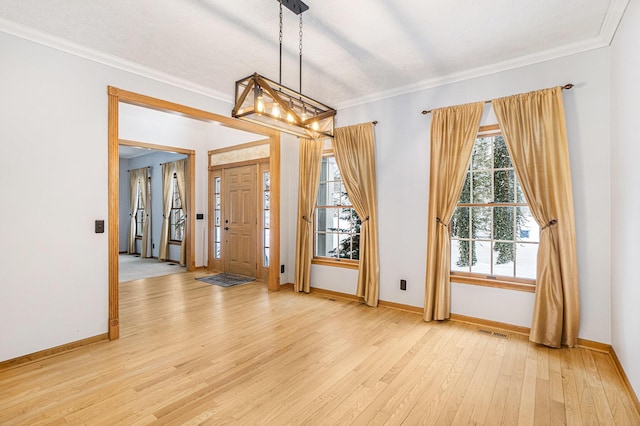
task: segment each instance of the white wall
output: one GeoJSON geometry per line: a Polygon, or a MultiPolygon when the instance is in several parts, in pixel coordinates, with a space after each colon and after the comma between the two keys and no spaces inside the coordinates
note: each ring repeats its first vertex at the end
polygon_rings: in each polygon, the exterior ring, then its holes
{"type": "MultiPolygon", "coordinates": [[[[365,104],[337,111],[338,127],[373,120],[379,120],[375,130],[380,258],[380,299],[415,306],[423,306],[425,273],[429,171],[429,137],[430,116],[421,115],[421,110],[511,95],[572,82],[578,87],[564,93],[574,191],[578,253],[581,310],[580,337],[606,343],[611,342],[610,277],[610,236],[609,87],[610,83],[609,50],[605,48],[521,68],[365,104]],[[399,279],[407,279],[407,291],[399,290],[399,279]]],[[[534,295],[510,290],[486,288],[454,283],[452,287],[452,312],[461,314],[530,327],[534,295]]],[[[357,276],[352,270],[313,265],[311,281],[312,286],[354,294],[357,276]]],[[[482,124],[496,123],[486,106],[482,124]]]]}
{"type": "MultiPolygon", "coordinates": [[[[225,115],[229,114],[232,105],[130,73],[100,64],[0,32],[0,92],[2,96],[0,107],[0,166],[6,176],[15,176],[16,180],[1,186],[0,198],[15,209],[0,208],[0,235],[12,247],[0,256],[0,268],[3,272],[0,288],[0,361],[17,357],[107,332],[108,308],[108,234],[94,234],[94,219],[108,220],[107,187],[107,86],[110,85],[225,115]]],[[[206,169],[206,159],[203,154],[198,167],[206,169]]],[[[206,186],[200,185],[199,189],[206,199],[206,186]]]]}
{"type": "Polygon", "coordinates": [[[612,233],[611,255],[612,261],[612,344],[637,395],[640,395],[640,311],[640,289],[637,263],[640,258],[640,247],[637,242],[640,231],[640,223],[637,218],[640,207],[639,189],[640,185],[640,168],[638,162],[640,155],[640,143],[637,125],[640,108],[640,86],[638,79],[640,72],[640,58],[637,45],[640,38],[640,5],[636,2],[630,2],[615,37],[612,47],[611,103],[612,177],[611,209],[612,213],[611,223],[612,233]]]}

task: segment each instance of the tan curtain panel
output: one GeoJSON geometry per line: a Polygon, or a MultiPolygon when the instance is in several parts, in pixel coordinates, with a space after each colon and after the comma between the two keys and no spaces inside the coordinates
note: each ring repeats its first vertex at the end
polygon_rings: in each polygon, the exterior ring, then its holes
{"type": "Polygon", "coordinates": [[[379,283],[379,268],[377,216],[376,178],[374,136],[373,123],[368,123],[335,129],[333,148],[337,164],[350,200],[362,222],[360,233],[360,253],[358,283],[356,296],[363,298],[366,304],[374,307],[378,305],[379,283]]]}
{"type": "Polygon", "coordinates": [[[579,320],[578,274],[572,187],[564,110],[561,87],[547,89],[494,100],[492,102],[518,177],[532,213],[541,229],[537,263],[536,295],[530,341],[551,347],[573,346],[577,344],[579,320]]]}
{"type": "Polygon", "coordinates": [[[313,216],[316,204],[319,184],[323,144],[322,140],[312,140],[300,138],[299,170],[298,215],[296,243],[294,291],[310,293],[310,282],[311,262],[313,255],[313,216]]]}
{"type": "Polygon", "coordinates": [[[128,243],[128,254],[136,254],[136,219],[138,200],[138,174],[139,170],[138,169],[129,171],[130,181],[130,229],[128,243]]]}
{"type": "Polygon", "coordinates": [[[185,221],[183,225],[183,229],[181,245],[180,264],[185,267],[186,263],[186,254],[187,232],[186,219],[190,213],[187,201],[186,186],[186,179],[187,159],[183,159],[175,162],[175,170],[179,195],[183,212],[185,217],[185,221]]]}
{"type": "Polygon", "coordinates": [[[442,320],[450,318],[450,235],[448,226],[454,212],[464,184],[465,175],[473,148],[484,106],[483,101],[473,104],[461,105],[433,110],[431,126],[430,173],[427,260],[424,317],[425,321],[442,320]]]}
{"type": "Polygon", "coordinates": [[[141,202],[144,207],[144,220],[141,238],[142,242],[141,253],[141,258],[147,258],[152,257],[151,232],[151,197],[149,181],[149,168],[139,169],[139,183],[141,190],[141,202]]]}
{"type": "Polygon", "coordinates": [[[158,259],[159,261],[168,260],[169,252],[169,232],[170,216],[172,204],[172,198],[173,184],[172,180],[175,167],[175,162],[171,162],[162,164],[162,181],[163,203],[163,218],[161,230],[161,235],[158,259]]]}

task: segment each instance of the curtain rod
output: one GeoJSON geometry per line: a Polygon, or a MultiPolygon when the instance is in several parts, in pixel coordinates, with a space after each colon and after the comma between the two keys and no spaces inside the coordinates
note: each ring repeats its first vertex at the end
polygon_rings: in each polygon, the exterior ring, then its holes
{"type": "MultiPolygon", "coordinates": [[[[574,87],[574,84],[568,83],[570,84],[566,84],[561,88],[564,90],[568,90],[574,87]]],[[[434,110],[423,110],[422,113],[424,115],[431,113],[434,110]]],[[[493,101],[491,100],[485,100],[484,102],[485,104],[490,103],[493,101]]]]}
{"type": "MultiPolygon", "coordinates": [[[[127,170],[127,172],[133,171],[134,170],[138,170],[143,169],[146,167],[141,167],[143,168],[133,169],[127,170]]],[[[152,166],[147,166],[146,168],[150,169],[154,168],[152,166]]]]}
{"type": "Polygon", "coordinates": [[[168,162],[163,163],[159,163],[160,166],[165,165],[163,164],[177,163],[178,161],[185,160],[187,157],[184,158],[168,162]]]}

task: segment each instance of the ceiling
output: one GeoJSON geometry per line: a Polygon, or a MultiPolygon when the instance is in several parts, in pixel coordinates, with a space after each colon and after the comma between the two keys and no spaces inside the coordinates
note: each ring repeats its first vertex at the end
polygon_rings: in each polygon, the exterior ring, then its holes
{"type": "MultiPolygon", "coordinates": [[[[608,45],[629,0],[494,0],[490,1],[464,0],[437,1],[433,0],[306,0],[309,10],[303,14],[303,93],[333,107],[342,107],[528,64],[608,45]]],[[[0,30],[24,37],[228,101],[232,101],[235,81],[255,72],[278,81],[278,0],[223,1],[219,0],[0,0],[0,30]]],[[[298,90],[298,17],[284,8],[283,84],[298,90]]]]}
{"type": "Polygon", "coordinates": [[[130,146],[120,145],[118,150],[119,158],[128,159],[136,158],[142,156],[155,152],[156,151],[146,148],[130,146]]]}

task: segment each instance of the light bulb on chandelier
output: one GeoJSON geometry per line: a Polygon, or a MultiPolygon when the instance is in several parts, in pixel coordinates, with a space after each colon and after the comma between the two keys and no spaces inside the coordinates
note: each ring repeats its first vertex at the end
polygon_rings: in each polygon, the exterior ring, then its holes
{"type": "Polygon", "coordinates": [[[271,113],[272,115],[273,116],[279,118],[281,117],[281,113],[279,104],[276,102],[274,102],[271,113]]]}

